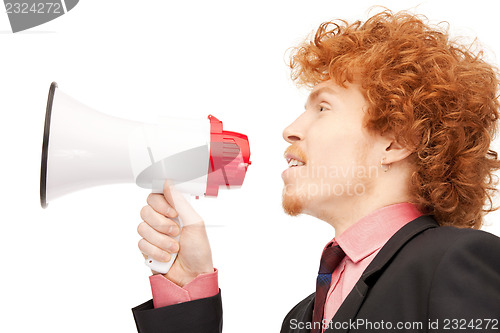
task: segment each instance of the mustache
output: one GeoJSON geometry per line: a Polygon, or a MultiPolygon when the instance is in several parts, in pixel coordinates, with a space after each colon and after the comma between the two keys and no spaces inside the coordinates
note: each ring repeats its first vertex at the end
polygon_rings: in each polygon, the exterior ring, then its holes
{"type": "Polygon", "coordinates": [[[285,150],[284,155],[285,156],[288,154],[294,155],[304,162],[308,161],[307,160],[306,154],[297,146],[291,145],[293,146],[290,146],[285,150]]]}

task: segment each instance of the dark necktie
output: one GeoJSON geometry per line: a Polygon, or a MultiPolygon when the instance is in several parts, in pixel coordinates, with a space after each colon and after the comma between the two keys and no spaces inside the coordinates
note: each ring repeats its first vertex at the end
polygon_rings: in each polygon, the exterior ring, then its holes
{"type": "Polygon", "coordinates": [[[313,328],[310,333],[315,333],[322,332],[322,328],[321,324],[323,319],[324,307],[327,294],[331,284],[331,279],[332,273],[345,256],[344,252],[339,245],[333,245],[332,241],[323,252],[321,259],[317,280],[315,300],[313,314],[313,328]]]}

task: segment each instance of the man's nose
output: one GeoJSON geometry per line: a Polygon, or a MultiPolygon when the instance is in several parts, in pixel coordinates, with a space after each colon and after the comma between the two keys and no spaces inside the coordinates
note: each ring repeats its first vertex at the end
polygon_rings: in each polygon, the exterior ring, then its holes
{"type": "Polygon", "coordinates": [[[293,143],[304,139],[304,135],[302,129],[301,131],[298,122],[300,118],[299,116],[294,122],[284,129],[283,134],[283,139],[289,143],[293,143]]]}

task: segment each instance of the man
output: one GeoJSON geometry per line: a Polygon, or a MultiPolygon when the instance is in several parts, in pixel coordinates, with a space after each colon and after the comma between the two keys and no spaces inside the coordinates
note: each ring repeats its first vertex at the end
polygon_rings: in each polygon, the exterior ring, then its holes
{"type": "MultiPolygon", "coordinates": [[[[290,166],[284,173],[283,207],[289,215],[309,214],[327,222],[335,229],[335,238],[326,245],[321,259],[316,291],[297,304],[284,319],[281,332],[452,331],[495,331],[499,329],[500,305],[500,239],[480,230],[484,213],[492,210],[491,199],[494,190],[493,171],[500,167],[496,154],[490,147],[499,113],[497,70],[466,48],[451,41],[447,33],[427,24],[419,17],[403,12],[394,14],[386,11],[374,16],[364,23],[328,22],[321,25],[313,38],[296,48],[291,57],[292,78],[299,83],[313,88],[305,105],[305,110],[282,134],[290,146],[284,155],[290,166]]],[[[222,328],[221,296],[202,219],[173,189],[166,186],[164,195],[150,195],[137,232],[143,237],[138,246],[144,254],[163,261],[170,260],[169,254],[179,251],[177,259],[166,276],[156,274],[150,277],[154,299],[133,309],[139,332],[220,332],[222,328]],[[178,244],[172,237],[179,235],[179,227],[170,219],[178,214],[185,224],[178,244]]]]}

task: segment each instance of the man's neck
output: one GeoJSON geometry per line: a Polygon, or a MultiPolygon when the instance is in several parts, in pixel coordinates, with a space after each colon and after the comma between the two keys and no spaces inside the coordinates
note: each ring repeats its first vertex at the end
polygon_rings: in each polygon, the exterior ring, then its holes
{"type": "Polygon", "coordinates": [[[383,207],[404,202],[409,202],[411,198],[406,189],[388,184],[384,186],[378,186],[377,188],[385,190],[374,190],[370,195],[354,196],[326,204],[317,214],[313,215],[321,219],[333,226],[335,230],[335,236],[338,237],[348,228],[364,217],[377,210],[383,207]],[[388,188],[393,190],[387,192],[388,188]]]}

